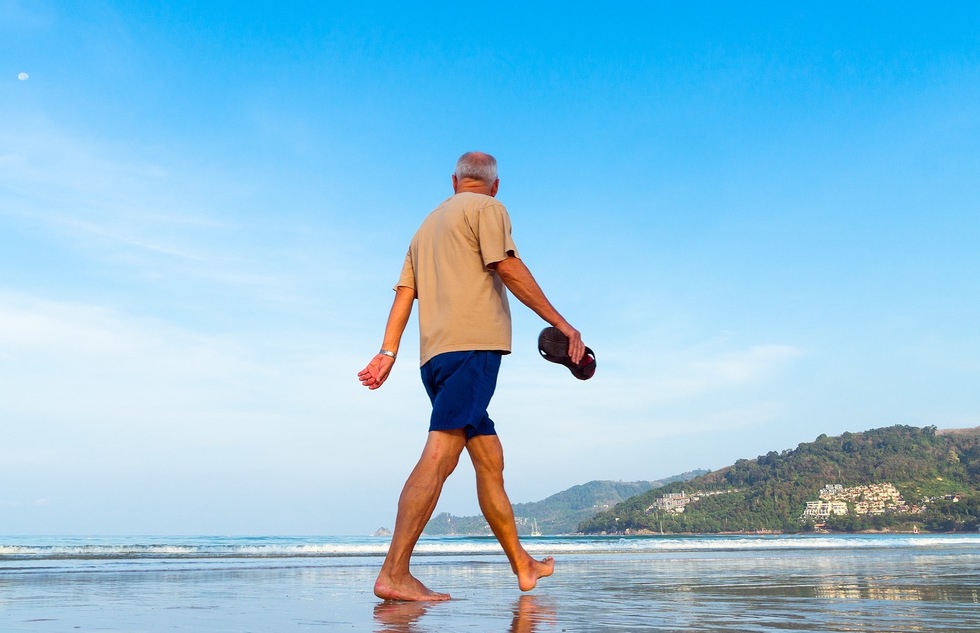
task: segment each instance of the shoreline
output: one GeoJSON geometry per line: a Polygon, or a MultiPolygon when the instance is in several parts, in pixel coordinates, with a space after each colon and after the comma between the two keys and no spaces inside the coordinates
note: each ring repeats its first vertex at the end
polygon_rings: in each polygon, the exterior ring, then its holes
{"type": "Polygon", "coordinates": [[[429,588],[450,593],[453,599],[443,603],[387,603],[377,599],[372,592],[380,557],[289,558],[274,562],[264,559],[151,560],[138,567],[123,559],[59,561],[52,568],[29,561],[22,567],[0,560],[0,582],[4,588],[0,627],[5,633],[62,633],[73,630],[113,633],[171,630],[211,633],[294,630],[298,627],[378,633],[433,633],[460,630],[476,633],[622,630],[670,633],[733,633],[737,631],[888,631],[892,633],[945,633],[975,629],[976,587],[980,585],[980,539],[952,542],[936,539],[935,547],[852,547],[810,550],[802,557],[797,547],[726,548],[722,539],[721,547],[557,553],[556,575],[542,579],[535,591],[522,593],[504,555],[470,554],[420,557],[412,570],[429,588]]]}

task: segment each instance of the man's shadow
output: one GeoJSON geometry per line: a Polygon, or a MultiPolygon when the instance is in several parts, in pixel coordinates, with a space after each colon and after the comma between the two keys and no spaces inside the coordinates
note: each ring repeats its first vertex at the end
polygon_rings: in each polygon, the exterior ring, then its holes
{"type": "MultiPolygon", "coordinates": [[[[430,608],[435,608],[438,603],[426,602],[404,602],[386,601],[376,605],[374,609],[374,618],[378,625],[375,633],[426,633],[426,628],[419,621],[430,608]]],[[[521,595],[513,607],[513,617],[507,633],[534,633],[541,622],[552,623],[556,622],[556,611],[551,601],[532,595],[521,595]]]]}

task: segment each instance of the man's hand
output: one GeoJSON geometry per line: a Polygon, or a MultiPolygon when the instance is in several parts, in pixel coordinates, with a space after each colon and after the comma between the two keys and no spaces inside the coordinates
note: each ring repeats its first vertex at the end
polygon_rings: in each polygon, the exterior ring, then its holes
{"type": "Polygon", "coordinates": [[[582,340],[580,332],[573,327],[565,320],[554,326],[568,338],[568,354],[573,363],[579,364],[585,354],[585,345],[582,340]]]}
{"type": "Polygon", "coordinates": [[[365,368],[358,373],[358,378],[363,386],[365,386],[372,390],[379,388],[386,381],[395,361],[393,357],[378,353],[365,368]]]}

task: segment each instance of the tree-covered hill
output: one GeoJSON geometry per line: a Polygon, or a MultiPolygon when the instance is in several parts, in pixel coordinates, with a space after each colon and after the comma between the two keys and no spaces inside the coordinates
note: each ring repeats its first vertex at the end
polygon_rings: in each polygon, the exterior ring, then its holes
{"type": "Polygon", "coordinates": [[[833,437],[823,435],[792,450],[772,451],[755,459],[741,459],[733,465],[682,483],[675,483],[636,496],[580,524],[579,531],[590,533],[621,533],[634,532],[695,533],[775,531],[793,532],[812,529],[817,525],[847,531],[870,529],[917,529],[937,531],[978,530],[980,520],[980,428],[938,432],[935,427],[894,426],[833,437]],[[809,503],[820,500],[821,488],[837,484],[837,492],[825,490],[827,509],[832,499],[838,499],[835,513],[801,519],[809,503]],[[876,510],[867,510],[888,483],[893,485],[901,495],[903,506],[896,501],[876,510]]]}
{"type": "MultiPolygon", "coordinates": [[[[514,504],[513,507],[520,534],[530,534],[536,525],[538,532],[546,535],[574,533],[581,522],[628,498],[675,481],[685,481],[708,472],[704,470],[697,470],[656,481],[623,482],[619,481],[592,481],[552,495],[542,501],[514,504]]],[[[441,513],[430,520],[425,529],[425,533],[431,535],[482,535],[490,533],[483,515],[459,517],[446,513],[441,513]]]]}

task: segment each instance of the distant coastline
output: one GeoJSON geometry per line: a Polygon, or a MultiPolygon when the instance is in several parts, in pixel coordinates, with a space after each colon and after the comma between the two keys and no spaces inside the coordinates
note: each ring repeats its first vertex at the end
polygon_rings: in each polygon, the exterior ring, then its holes
{"type": "Polygon", "coordinates": [[[578,531],[587,534],[760,534],[834,533],[859,534],[971,533],[980,530],[980,428],[939,431],[934,427],[921,428],[901,425],[832,437],[823,435],[792,450],[772,451],[753,460],[743,459],[728,467],[682,482],[676,482],[626,500],[582,523],[578,531]]]}

